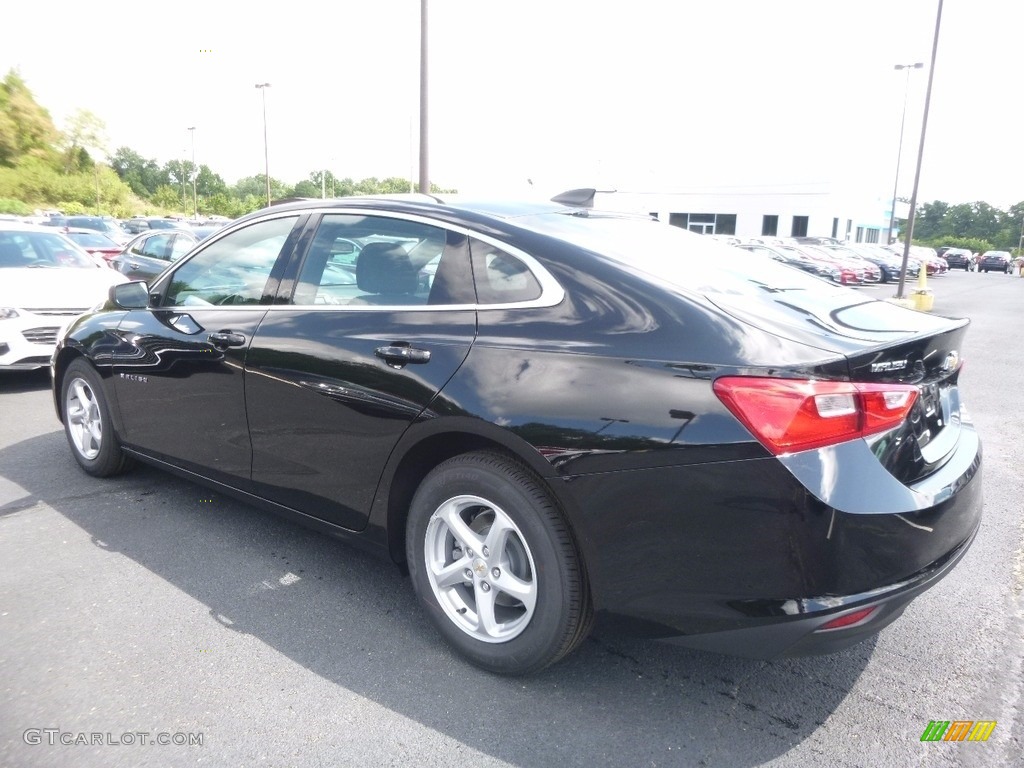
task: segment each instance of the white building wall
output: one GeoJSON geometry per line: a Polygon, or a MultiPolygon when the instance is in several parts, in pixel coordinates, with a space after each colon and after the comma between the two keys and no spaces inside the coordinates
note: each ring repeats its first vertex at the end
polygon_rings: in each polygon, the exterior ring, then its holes
{"type": "MultiPolygon", "coordinates": [[[[717,214],[736,215],[734,235],[741,237],[761,236],[765,216],[778,216],[777,237],[793,236],[794,217],[807,217],[807,236],[828,237],[834,235],[842,240],[846,238],[848,225],[850,239],[854,241],[860,228],[863,240],[870,239],[869,230],[874,230],[878,242],[885,242],[890,204],[885,201],[860,199],[835,193],[827,184],[786,188],[738,187],[716,190],[629,192],[598,192],[594,207],[601,209],[656,214],[661,221],[669,222],[673,214],[717,214]]],[[[714,231],[722,234],[722,225],[716,225],[714,231]]]]}

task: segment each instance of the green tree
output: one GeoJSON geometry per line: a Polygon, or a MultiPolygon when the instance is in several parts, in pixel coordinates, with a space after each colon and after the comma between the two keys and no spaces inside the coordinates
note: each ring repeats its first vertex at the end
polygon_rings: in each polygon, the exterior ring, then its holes
{"type": "Polygon", "coordinates": [[[998,237],[1003,213],[986,202],[978,201],[971,205],[972,214],[970,227],[968,229],[968,236],[991,241],[998,237]]]}
{"type": "MultiPolygon", "coordinates": [[[[259,174],[241,179],[231,189],[231,194],[242,201],[250,196],[261,198],[266,203],[266,175],[259,174]]],[[[271,176],[270,181],[272,199],[280,199],[290,196],[291,188],[281,181],[271,176]]]]}
{"type": "Polygon", "coordinates": [[[196,186],[198,195],[204,198],[215,195],[227,193],[228,187],[222,177],[211,170],[207,165],[204,164],[199,167],[198,174],[196,178],[196,186]]]}
{"type": "Polygon", "coordinates": [[[321,197],[322,187],[309,180],[302,180],[296,184],[289,196],[294,197],[317,198],[321,197]]]}
{"type": "Polygon", "coordinates": [[[110,165],[135,194],[144,198],[151,197],[160,185],[168,183],[167,177],[155,160],[144,158],[138,153],[128,147],[119,147],[110,158],[110,165]]]}
{"type": "Polygon", "coordinates": [[[61,142],[64,168],[65,173],[69,173],[91,169],[94,164],[93,155],[98,158],[106,154],[107,142],[104,122],[92,112],[84,109],[78,109],[68,120],[61,142]]]}
{"type": "Polygon", "coordinates": [[[151,198],[153,205],[170,210],[181,210],[183,206],[183,201],[180,187],[176,188],[169,185],[163,185],[158,188],[151,198]]]}
{"type": "Polygon", "coordinates": [[[253,208],[248,208],[243,201],[233,197],[226,192],[220,192],[212,195],[204,200],[203,209],[205,213],[219,215],[234,218],[242,215],[250,210],[257,210],[260,204],[256,202],[253,208]]]}
{"type": "Polygon", "coordinates": [[[974,212],[973,208],[970,204],[964,203],[950,206],[943,220],[943,235],[950,235],[963,238],[970,237],[973,222],[974,212]]]}
{"type": "Polygon", "coordinates": [[[927,240],[949,234],[944,227],[944,220],[949,207],[947,203],[940,201],[922,204],[917,210],[915,217],[915,236],[923,240],[927,240]]]}
{"type": "Polygon", "coordinates": [[[32,157],[51,161],[55,158],[54,145],[60,137],[48,111],[37,103],[25,82],[13,68],[0,83],[0,166],[12,167],[23,157],[32,157]]]}
{"type": "Polygon", "coordinates": [[[0,198],[0,213],[17,215],[22,216],[32,215],[32,209],[25,203],[20,200],[5,198],[0,198]]]}

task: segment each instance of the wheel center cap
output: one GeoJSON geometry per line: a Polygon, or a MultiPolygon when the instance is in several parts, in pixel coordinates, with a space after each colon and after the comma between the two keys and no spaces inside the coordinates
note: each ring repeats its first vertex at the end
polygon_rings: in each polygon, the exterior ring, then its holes
{"type": "Polygon", "coordinates": [[[474,572],[479,576],[483,576],[487,571],[487,565],[483,560],[478,558],[479,559],[474,560],[472,567],[474,572]]]}

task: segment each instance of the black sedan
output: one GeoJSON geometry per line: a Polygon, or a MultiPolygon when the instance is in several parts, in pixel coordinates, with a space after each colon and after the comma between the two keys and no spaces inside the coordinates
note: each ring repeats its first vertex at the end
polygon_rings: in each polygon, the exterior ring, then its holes
{"type": "Polygon", "coordinates": [[[991,250],[983,253],[980,258],[978,264],[978,272],[984,272],[995,271],[1010,274],[1012,271],[1011,261],[1012,257],[1010,253],[1006,251],[991,250]]]}
{"type": "Polygon", "coordinates": [[[947,248],[941,255],[946,261],[950,269],[962,269],[968,272],[973,264],[973,256],[970,250],[959,248],[947,248]]]}
{"type": "Polygon", "coordinates": [[[595,620],[700,648],[763,657],[834,651],[875,634],[956,565],[976,535],[982,507],[981,444],[961,401],[958,379],[967,322],[903,309],[657,221],[562,205],[441,201],[417,198],[297,201],[250,214],[210,237],[154,280],[116,286],[105,306],[80,318],[61,336],[52,367],[55,404],[77,463],[95,477],[116,475],[140,459],[380,552],[407,568],[425,614],[455,649],[484,669],[515,675],[537,671],[565,656],[585,638],[595,620]]]}
{"type": "Polygon", "coordinates": [[[155,277],[193,248],[200,239],[199,235],[191,229],[157,229],[145,231],[127,243],[122,250],[111,258],[110,265],[120,272],[136,280],[147,280],[155,277]]]}

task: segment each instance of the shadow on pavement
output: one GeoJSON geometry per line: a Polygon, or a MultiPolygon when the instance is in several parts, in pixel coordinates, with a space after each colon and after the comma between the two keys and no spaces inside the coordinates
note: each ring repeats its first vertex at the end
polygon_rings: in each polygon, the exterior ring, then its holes
{"type": "Polygon", "coordinates": [[[39,370],[27,371],[0,371],[0,394],[35,391],[49,389],[51,382],[49,370],[44,368],[39,370]]]}
{"type": "Polygon", "coordinates": [[[535,677],[506,679],[480,672],[452,655],[417,609],[410,584],[392,563],[148,467],[141,467],[120,479],[98,480],[84,476],[71,459],[62,432],[53,432],[0,450],[0,473],[23,488],[29,496],[5,505],[8,513],[41,501],[89,533],[103,551],[120,553],[208,607],[210,614],[231,631],[250,634],[317,675],[482,752],[518,766],[621,765],[758,765],[780,756],[809,737],[844,700],[871,657],[874,640],[835,656],[771,662],[738,659],[606,635],[593,636],[571,658],[535,677]]]}

